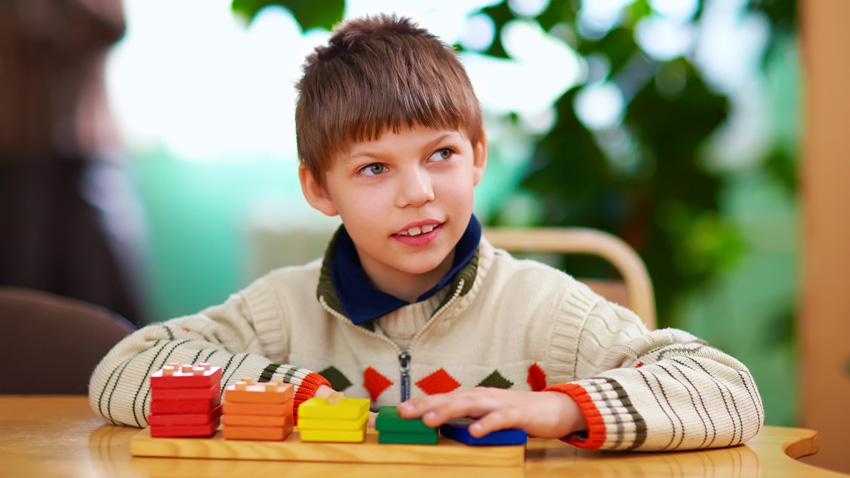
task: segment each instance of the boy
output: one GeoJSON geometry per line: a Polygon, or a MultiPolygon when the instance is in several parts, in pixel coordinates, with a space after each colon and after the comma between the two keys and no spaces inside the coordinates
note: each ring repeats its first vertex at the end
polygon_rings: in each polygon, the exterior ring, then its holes
{"type": "Polygon", "coordinates": [[[584,448],[663,450],[727,446],[742,443],[758,432],[763,420],[761,401],[751,376],[742,364],[681,330],[648,331],[634,313],[606,301],[564,273],[530,261],[518,261],[481,238],[481,226],[472,214],[472,195],[486,168],[487,148],[480,110],[468,79],[454,52],[439,40],[404,19],[382,16],[347,22],[337,29],[328,44],[307,57],[296,113],[301,187],[309,204],[326,215],[339,215],[343,223],[329,245],[323,261],[274,271],[217,307],[142,329],[118,344],[97,368],[91,380],[90,401],[94,410],[113,422],[144,427],[150,400],[146,376],[167,362],[209,362],[223,367],[225,385],[243,377],[266,381],[277,376],[297,386],[296,406],[311,396],[327,396],[336,388],[351,396],[370,397],[375,407],[398,404],[402,417],[421,417],[431,427],[460,416],[478,418],[469,430],[475,437],[502,428],[520,428],[538,437],[561,438],[584,448]]]}

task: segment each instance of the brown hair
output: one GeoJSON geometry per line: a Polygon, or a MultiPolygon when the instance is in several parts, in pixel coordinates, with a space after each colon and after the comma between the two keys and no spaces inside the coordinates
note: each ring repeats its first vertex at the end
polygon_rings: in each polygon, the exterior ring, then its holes
{"type": "Polygon", "coordinates": [[[327,46],[320,46],[307,57],[303,70],[304,74],[297,86],[299,93],[296,111],[296,133],[299,158],[320,184],[324,185],[324,172],[331,168],[330,157],[344,150],[350,143],[378,139],[388,128],[395,132],[415,126],[463,130],[474,146],[481,140],[482,121],[480,107],[465,71],[453,49],[408,19],[385,15],[348,21],[336,27],[327,46]]]}

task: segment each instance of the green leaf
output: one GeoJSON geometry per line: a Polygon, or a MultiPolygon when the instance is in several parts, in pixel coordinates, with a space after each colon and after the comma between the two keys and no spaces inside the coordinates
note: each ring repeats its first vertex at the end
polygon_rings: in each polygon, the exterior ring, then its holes
{"type": "Polygon", "coordinates": [[[231,7],[234,11],[244,15],[251,21],[259,11],[267,6],[275,5],[287,8],[299,23],[303,30],[314,28],[321,28],[329,30],[343,19],[345,4],[345,0],[323,0],[319,2],[308,0],[233,0],[231,7]]]}

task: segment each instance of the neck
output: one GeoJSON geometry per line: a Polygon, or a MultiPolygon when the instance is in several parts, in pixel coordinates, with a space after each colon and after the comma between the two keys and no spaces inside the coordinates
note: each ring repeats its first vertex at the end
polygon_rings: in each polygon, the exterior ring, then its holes
{"type": "Polygon", "coordinates": [[[375,264],[363,264],[364,270],[375,288],[383,292],[411,303],[416,302],[418,298],[435,286],[451,269],[456,251],[452,250],[442,262],[433,270],[420,274],[410,274],[387,268],[375,267],[375,264]]]}

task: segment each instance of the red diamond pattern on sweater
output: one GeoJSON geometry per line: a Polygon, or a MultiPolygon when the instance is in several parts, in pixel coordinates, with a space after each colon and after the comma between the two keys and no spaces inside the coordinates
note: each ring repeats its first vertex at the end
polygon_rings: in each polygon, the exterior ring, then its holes
{"type": "Polygon", "coordinates": [[[460,387],[460,383],[456,380],[442,368],[441,368],[416,382],[416,385],[427,394],[430,395],[450,392],[460,387]]]}
{"type": "Polygon", "coordinates": [[[364,388],[366,388],[370,395],[372,401],[375,402],[382,393],[394,383],[371,367],[368,367],[364,372],[364,388]]]}
{"type": "Polygon", "coordinates": [[[528,370],[527,382],[531,388],[532,391],[541,391],[546,388],[546,378],[545,374],[538,364],[534,363],[528,370]]]}

